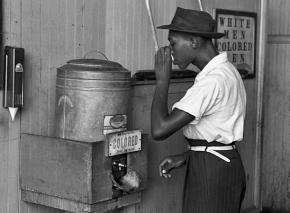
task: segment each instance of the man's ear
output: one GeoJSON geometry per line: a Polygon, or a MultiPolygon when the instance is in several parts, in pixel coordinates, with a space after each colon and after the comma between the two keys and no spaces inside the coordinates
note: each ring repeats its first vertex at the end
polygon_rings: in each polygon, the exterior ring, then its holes
{"type": "Polygon", "coordinates": [[[192,35],[190,39],[191,41],[191,46],[195,49],[199,47],[200,45],[200,39],[197,37],[193,36],[192,35]]]}

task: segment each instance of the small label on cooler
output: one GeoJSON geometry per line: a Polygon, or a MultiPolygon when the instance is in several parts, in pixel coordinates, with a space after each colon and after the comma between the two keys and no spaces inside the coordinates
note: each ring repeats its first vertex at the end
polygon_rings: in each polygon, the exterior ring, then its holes
{"type": "Polygon", "coordinates": [[[115,115],[108,115],[104,116],[104,125],[103,134],[105,135],[111,133],[123,131],[126,131],[127,129],[127,115],[123,114],[119,114],[115,115]]]}

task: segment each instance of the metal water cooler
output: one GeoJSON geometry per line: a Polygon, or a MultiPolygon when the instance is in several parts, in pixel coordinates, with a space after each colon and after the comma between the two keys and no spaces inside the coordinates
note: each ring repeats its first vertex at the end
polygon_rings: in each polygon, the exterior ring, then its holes
{"type": "Polygon", "coordinates": [[[147,152],[146,135],[142,134],[140,130],[128,130],[128,123],[131,118],[127,118],[131,88],[131,79],[130,72],[117,63],[111,61],[92,59],[74,59],[57,69],[55,128],[55,137],[50,137],[38,135],[22,134],[21,139],[21,163],[20,180],[22,200],[72,212],[105,212],[136,203],[141,202],[141,191],[146,188],[147,176],[147,152]]]}

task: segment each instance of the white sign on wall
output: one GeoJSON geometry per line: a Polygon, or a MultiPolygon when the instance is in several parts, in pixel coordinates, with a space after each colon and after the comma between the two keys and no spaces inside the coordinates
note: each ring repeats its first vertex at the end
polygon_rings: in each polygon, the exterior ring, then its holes
{"type": "Polygon", "coordinates": [[[256,50],[255,46],[256,38],[256,20],[257,14],[250,12],[238,11],[219,9],[215,9],[215,16],[217,23],[217,32],[225,33],[225,36],[221,38],[216,40],[215,43],[219,52],[225,51],[228,53],[228,57],[231,62],[236,66],[243,78],[253,78],[255,75],[255,54],[256,50]]]}

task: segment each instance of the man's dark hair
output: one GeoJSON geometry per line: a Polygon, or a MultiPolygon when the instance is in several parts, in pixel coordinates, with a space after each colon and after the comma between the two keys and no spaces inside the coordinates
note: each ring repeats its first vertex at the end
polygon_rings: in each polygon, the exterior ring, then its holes
{"type": "Polygon", "coordinates": [[[212,38],[204,37],[198,35],[193,33],[183,32],[171,30],[173,32],[181,35],[185,37],[185,38],[194,37],[198,37],[200,38],[202,43],[204,43],[211,42],[212,44],[212,38]]]}

